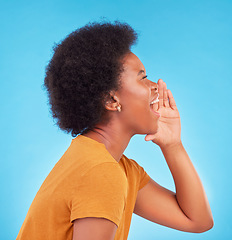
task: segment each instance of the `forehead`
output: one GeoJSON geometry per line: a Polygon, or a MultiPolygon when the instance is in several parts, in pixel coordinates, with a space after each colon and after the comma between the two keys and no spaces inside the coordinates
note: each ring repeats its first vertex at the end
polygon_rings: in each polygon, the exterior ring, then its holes
{"type": "Polygon", "coordinates": [[[129,53],[123,58],[123,62],[124,74],[130,74],[128,73],[133,74],[131,73],[138,75],[139,72],[141,72],[141,70],[145,71],[145,69],[142,63],[138,57],[134,54],[131,52],[129,53]]]}

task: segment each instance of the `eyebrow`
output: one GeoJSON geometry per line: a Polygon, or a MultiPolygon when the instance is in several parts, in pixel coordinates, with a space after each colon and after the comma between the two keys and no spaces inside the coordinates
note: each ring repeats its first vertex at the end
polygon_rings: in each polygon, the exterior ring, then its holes
{"type": "Polygon", "coordinates": [[[145,71],[143,70],[141,70],[139,71],[137,76],[138,76],[143,73],[145,74],[145,71]]]}

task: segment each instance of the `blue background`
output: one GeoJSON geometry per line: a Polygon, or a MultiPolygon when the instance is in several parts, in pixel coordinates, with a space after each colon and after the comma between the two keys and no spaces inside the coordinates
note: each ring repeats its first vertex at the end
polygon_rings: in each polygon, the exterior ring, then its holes
{"type": "MultiPolygon", "coordinates": [[[[72,31],[88,22],[105,17],[109,20],[122,20],[130,24],[139,34],[139,41],[133,50],[145,65],[149,78],[156,81],[160,78],[166,81],[176,100],[182,118],[182,140],[203,182],[212,210],[215,222],[214,229],[202,234],[184,233],[155,224],[135,215],[132,220],[129,239],[208,239],[232,239],[231,209],[232,197],[231,184],[231,132],[232,115],[231,111],[232,71],[232,1],[227,0],[191,0],[167,0],[121,1],[117,0],[111,1],[101,0],[95,1],[51,0],[25,1],[1,1],[0,8],[0,81],[1,114],[0,131],[1,136],[0,191],[0,239],[15,239],[32,201],[42,182],[70,144],[71,138],[56,127],[49,113],[46,94],[42,87],[45,67],[52,55],[52,46],[72,31]]],[[[125,153],[129,157],[134,159],[143,166],[150,176],[160,184],[174,191],[174,185],[169,171],[159,148],[150,142],[144,142],[144,136],[139,135],[132,139],[125,153]]]]}

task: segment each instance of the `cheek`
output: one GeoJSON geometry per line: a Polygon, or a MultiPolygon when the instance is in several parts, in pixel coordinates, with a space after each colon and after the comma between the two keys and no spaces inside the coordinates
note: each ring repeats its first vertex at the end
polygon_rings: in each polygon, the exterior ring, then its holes
{"type": "Polygon", "coordinates": [[[148,104],[149,104],[150,90],[148,87],[139,85],[135,86],[136,85],[129,87],[122,92],[121,99],[121,103],[125,105],[130,105],[131,107],[135,107],[144,106],[148,104]]]}
{"type": "Polygon", "coordinates": [[[126,91],[121,103],[122,105],[122,109],[124,109],[125,116],[129,118],[132,118],[137,121],[145,121],[148,113],[150,111],[149,100],[149,92],[145,89],[135,89],[135,88],[127,92],[126,91]]]}

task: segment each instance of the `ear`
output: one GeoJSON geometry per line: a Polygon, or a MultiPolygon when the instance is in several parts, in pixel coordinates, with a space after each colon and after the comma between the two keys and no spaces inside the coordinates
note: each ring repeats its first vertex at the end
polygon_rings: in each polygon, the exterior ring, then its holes
{"type": "Polygon", "coordinates": [[[117,111],[117,107],[120,106],[121,106],[120,103],[119,98],[115,95],[116,94],[112,92],[111,91],[110,96],[106,101],[105,104],[105,108],[108,110],[113,111],[117,111]]]}

